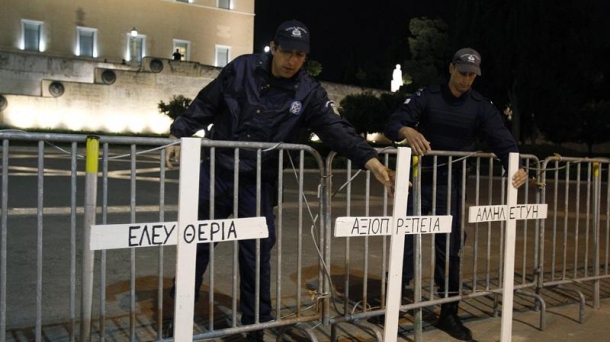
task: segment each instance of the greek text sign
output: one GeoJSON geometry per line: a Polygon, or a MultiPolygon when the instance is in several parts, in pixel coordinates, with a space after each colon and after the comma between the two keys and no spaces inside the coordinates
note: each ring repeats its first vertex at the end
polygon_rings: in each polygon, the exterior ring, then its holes
{"type": "Polygon", "coordinates": [[[525,204],[521,205],[516,205],[512,206],[504,205],[476,206],[469,207],[469,223],[486,222],[496,221],[517,220],[539,219],[543,219],[547,217],[547,204],[525,204]]]}
{"type": "Polygon", "coordinates": [[[339,237],[360,236],[367,235],[372,236],[397,234],[403,230],[405,234],[418,234],[447,233],[451,233],[452,215],[446,215],[444,216],[415,216],[401,217],[396,220],[396,225],[392,224],[392,217],[338,217],[335,222],[334,236],[339,237]]]}
{"type": "MultiPolygon", "coordinates": [[[[100,225],[91,225],[91,250],[129,248],[169,245],[176,245],[178,240],[178,222],[157,222],[155,223],[143,223],[100,225]]],[[[196,221],[185,225],[181,238],[187,243],[208,243],[238,240],[264,238],[269,237],[265,217],[253,217],[249,218],[196,221]]]]}

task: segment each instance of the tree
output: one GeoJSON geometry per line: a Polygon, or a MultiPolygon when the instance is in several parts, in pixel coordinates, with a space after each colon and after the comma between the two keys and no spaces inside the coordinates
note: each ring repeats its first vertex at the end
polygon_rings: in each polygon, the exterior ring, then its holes
{"type": "Polygon", "coordinates": [[[449,53],[448,46],[448,25],[441,19],[430,19],[426,17],[411,19],[409,23],[410,36],[408,42],[410,53],[410,59],[406,60],[403,68],[412,80],[412,84],[406,88],[412,92],[426,85],[442,83],[446,79],[445,76],[448,72],[446,60],[449,53]]]}
{"type": "Polygon", "coordinates": [[[373,126],[376,132],[383,132],[385,128],[385,124],[388,122],[389,118],[405,101],[408,96],[404,90],[404,85],[397,92],[389,93],[382,93],[379,98],[382,104],[382,109],[380,113],[376,119],[376,125],[373,126]]]}
{"type": "Polygon", "coordinates": [[[184,113],[186,109],[192,100],[192,99],[185,97],[182,95],[173,95],[170,100],[168,104],[161,100],[158,104],[158,108],[160,112],[169,116],[173,120],[184,113]]]}
{"type": "Polygon", "coordinates": [[[313,77],[316,77],[320,75],[323,70],[321,63],[315,60],[308,60],[306,65],[306,69],[308,74],[313,77]]]}
{"type": "Polygon", "coordinates": [[[362,92],[364,93],[348,95],[341,101],[339,110],[342,116],[352,124],[355,128],[357,133],[364,135],[370,133],[383,133],[385,125],[389,118],[405,100],[407,96],[404,92],[387,93],[383,93],[378,97],[369,91],[362,92]]]}
{"type": "Polygon", "coordinates": [[[342,116],[354,126],[357,134],[365,135],[368,133],[380,132],[379,127],[379,114],[383,112],[384,108],[381,100],[369,91],[358,94],[352,94],[347,96],[341,100],[339,110],[342,116]]]}

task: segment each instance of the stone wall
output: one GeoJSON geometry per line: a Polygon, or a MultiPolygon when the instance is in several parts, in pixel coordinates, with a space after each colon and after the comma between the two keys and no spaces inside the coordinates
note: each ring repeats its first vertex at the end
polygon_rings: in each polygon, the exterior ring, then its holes
{"type": "MultiPolygon", "coordinates": [[[[146,57],[140,65],[105,63],[72,58],[46,57],[34,54],[0,52],[0,93],[4,98],[4,109],[0,108],[0,125],[26,129],[61,129],[105,131],[115,133],[167,133],[170,122],[169,118],[159,112],[157,106],[160,100],[168,102],[173,94],[194,98],[200,90],[218,75],[220,69],[193,62],[175,61],[163,58],[146,57]]],[[[367,89],[340,84],[322,82],[331,99],[338,104],[348,94],[359,93],[367,89]]],[[[375,92],[380,90],[368,89],[375,92]]]]}

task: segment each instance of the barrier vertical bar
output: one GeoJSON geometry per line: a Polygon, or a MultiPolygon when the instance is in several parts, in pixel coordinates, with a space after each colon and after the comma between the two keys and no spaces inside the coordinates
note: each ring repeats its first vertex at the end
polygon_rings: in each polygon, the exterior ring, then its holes
{"type": "Polygon", "coordinates": [[[35,335],[36,341],[42,341],[42,280],[43,244],[43,212],[44,204],[43,200],[44,188],[44,141],[40,140],[38,144],[37,193],[37,244],[36,283],[36,331],[35,335]]]}
{"type": "MultiPolygon", "coordinates": [[[[107,250],[102,250],[100,254],[100,296],[99,300],[100,304],[99,313],[99,328],[100,342],[106,342],[106,294],[105,290],[107,277],[106,278],[107,264],[107,250]]],[[[102,224],[107,224],[108,214],[108,202],[109,198],[108,193],[109,156],[109,144],[104,142],[102,149],[102,187],[101,220],[102,224]]]]}
{"type": "MultiPolygon", "coordinates": [[[[135,289],[136,285],[136,253],[135,249],[130,249],[130,289],[129,291],[130,295],[129,299],[130,305],[130,324],[129,328],[130,334],[130,341],[133,342],[136,340],[136,332],[135,328],[136,320],[136,293],[135,289]]],[[[136,159],[137,153],[135,144],[131,144],[130,149],[130,223],[136,223],[136,181],[137,177],[136,168],[136,159]]]]}
{"type": "Polygon", "coordinates": [[[323,251],[322,256],[322,260],[319,271],[318,279],[320,284],[318,294],[323,308],[322,321],[324,325],[330,324],[330,312],[331,296],[328,296],[331,290],[329,278],[325,276],[326,265],[330,265],[331,257],[331,246],[330,242],[332,233],[331,230],[332,225],[331,220],[331,203],[332,195],[331,191],[332,183],[331,171],[332,167],[330,159],[327,159],[324,170],[324,176],[320,184],[320,189],[319,193],[323,194],[320,199],[320,207],[325,211],[320,211],[321,215],[320,221],[322,225],[320,228],[320,235],[318,241],[323,251]]]}
{"type": "Polygon", "coordinates": [[[600,175],[600,162],[594,162],[593,165],[594,188],[593,205],[593,220],[594,228],[593,226],[594,238],[594,260],[593,258],[594,275],[596,279],[593,286],[593,306],[596,310],[600,308],[600,281],[599,277],[600,273],[600,205],[601,198],[600,193],[601,188],[600,175]]]}
{"type": "Polygon", "coordinates": [[[69,302],[70,320],[69,326],[70,328],[70,335],[69,339],[71,342],[76,341],[76,317],[77,313],[76,306],[76,288],[77,268],[76,264],[77,246],[77,208],[77,188],[78,168],[77,164],[78,148],[78,143],[73,142],[71,146],[71,170],[70,175],[71,193],[70,216],[70,304],[69,302]]]}
{"type": "MultiPolygon", "coordinates": [[[[165,309],[165,304],[163,300],[163,285],[164,263],[163,264],[164,256],[164,247],[160,246],[158,250],[158,258],[159,262],[158,267],[158,280],[157,285],[158,289],[157,296],[157,300],[159,304],[159,309],[157,312],[156,318],[159,323],[157,327],[157,339],[163,339],[163,313],[165,309]]],[[[165,221],[165,154],[166,152],[163,148],[160,152],[159,173],[159,222],[165,221]]]]}
{"type": "Polygon", "coordinates": [[[6,139],[2,141],[2,198],[1,204],[2,214],[0,218],[1,223],[0,252],[0,341],[6,341],[6,295],[7,283],[6,279],[7,271],[7,235],[8,189],[8,177],[9,167],[8,163],[9,149],[9,140],[6,139]]]}
{"type": "Polygon", "coordinates": [[[99,137],[93,136],[88,136],[86,142],[86,169],[85,192],[84,219],[84,227],[82,257],[82,285],[81,308],[81,341],[89,341],[90,336],[92,301],[93,281],[94,251],[91,250],[90,243],[91,225],[95,224],[95,214],[97,191],[97,179],[99,152],[99,137]]]}

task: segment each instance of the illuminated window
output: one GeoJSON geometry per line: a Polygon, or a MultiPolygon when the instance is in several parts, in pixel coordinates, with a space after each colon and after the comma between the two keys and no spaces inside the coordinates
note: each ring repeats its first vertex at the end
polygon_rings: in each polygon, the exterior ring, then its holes
{"type": "Polygon", "coordinates": [[[127,33],[127,47],[126,60],[133,62],[141,62],[143,57],[144,57],[146,45],[146,36],[138,34],[136,36],[132,36],[131,33],[127,33]]]}
{"type": "Polygon", "coordinates": [[[216,57],[215,66],[219,67],[223,67],[228,64],[228,63],[230,59],[230,48],[225,46],[216,46],[216,57]]]}
{"type": "Polygon", "coordinates": [[[77,27],[77,40],[76,55],[86,57],[97,57],[97,29],[82,27],[77,27]]]}
{"type": "Polygon", "coordinates": [[[229,0],[218,0],[218,7],[220,8],[227,9],[231,9],[231,1],[229,0]]]}
{"type": "Polygon", "coordinates": [[[43,51],[42,42],[42,32],[43,22],[30,20],[22,20],[22,50],[32,51],[36,51],[38,52],[43,51]]]}
{"type": "Polygon", "coordinates": [[[185,61],[189,61],[190,59],[190,43],[189,41],[174,39],[173,44],[174,48],[173,49],[174,53],[177,49],[182,56],[181,60],[185,61]]]}

